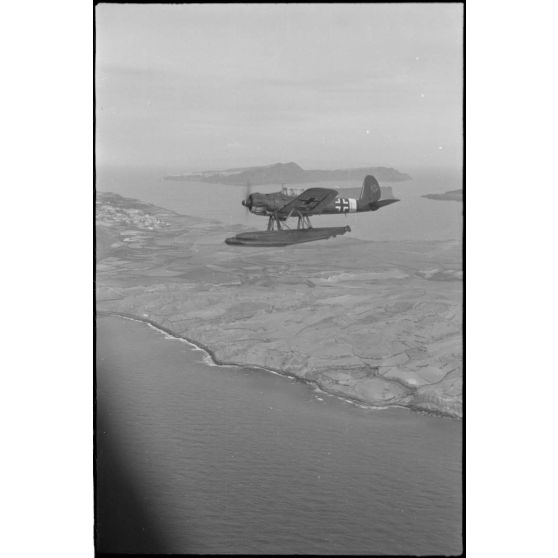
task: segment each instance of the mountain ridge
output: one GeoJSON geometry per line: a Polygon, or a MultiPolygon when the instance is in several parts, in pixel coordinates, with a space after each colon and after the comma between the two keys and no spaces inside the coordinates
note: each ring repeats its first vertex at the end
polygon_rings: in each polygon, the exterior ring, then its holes
{"type": "Polygon", "coordinates": [[[259,184],[293,184],[307,182],[316,182],[332,180],[362,180],[366,174],[373,174],[379,181],[396,182],[412,179],[409,175],[390,167],[364,167],[348,169],[323,170],[317,169],[304,169],[295,162],[277,163],[270,165],[229,169],[218,171],[204,171],[192,174],[165,175],[165,180],[182,181],[193,181],[234,185],[259,184]]]}

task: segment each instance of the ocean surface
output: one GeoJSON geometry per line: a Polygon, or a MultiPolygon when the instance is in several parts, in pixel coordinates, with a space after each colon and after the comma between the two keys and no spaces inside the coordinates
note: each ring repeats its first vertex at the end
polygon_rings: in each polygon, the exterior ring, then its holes
{"type": "Polygon", "coordinates": [[[461,552],[461,422],[414,413],[404,409],[370,410],[315,391],[305,384],[261,370],[214,366],[203,351],[140,322],[114,317],[97,318],[97,551],[123,552],[302,554],[457,554],[461,552]]]}
{"type": "MultiPolygon", "coordinates": [[[[395,197],[402,200],[379,211],[343,216],[316,216],[312,218],[313,226],[343,226],[347,223],[351,228],[351,237],[367,240],[445,240],[462,239],[462,203],[424,199],[422,194],[439,193],[462,188],[462,177],[460,169],[435,168],[431,169],[399,169],[411,175],[412,180],[400,182],[381,182],[380,186],[391,186],[395,197]]],[[[97,167],[97,191],[108,191],[134,198],[185,214],[214,219],[228,225],[242,224],[254,230],[264,230],[267,224],[266,218],[248,213],[241,203],[247,193],[245,187],[194,182],[180,182],[164,180],[165,175],[180,173],[183,169],[165,168],[97,167]]],[[[318,186],[347,189],[358,189],[363,185],[361,181],[325,182],[292,185],[297,187],[318,186]]],[[[266,192],[280,191],[280,185],[253,186],[252,192],[266,192]]]]}

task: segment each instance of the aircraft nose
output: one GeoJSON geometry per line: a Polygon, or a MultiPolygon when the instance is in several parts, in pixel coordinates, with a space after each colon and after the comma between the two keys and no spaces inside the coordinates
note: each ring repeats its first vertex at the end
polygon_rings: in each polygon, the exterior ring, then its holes
{"type": "Polygon", "coordinates": [[[252,209],[253,202],[252,197],[252,195],[250,195],[244,200],[242,200],[242,205],[250,210],[252,209]]]}

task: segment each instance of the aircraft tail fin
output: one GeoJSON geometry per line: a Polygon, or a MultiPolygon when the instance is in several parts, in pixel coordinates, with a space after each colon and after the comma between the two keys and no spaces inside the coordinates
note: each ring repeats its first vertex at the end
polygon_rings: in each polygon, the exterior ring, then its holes
{"type": "Polygon", "coordinates": [[[367,203],[372,203],[376,202],[380,199],[381,195],[381,190],[379,185],[375,177],[371,175],[367,175],[364,180],[360,195],[359,201],[367,203]]]}

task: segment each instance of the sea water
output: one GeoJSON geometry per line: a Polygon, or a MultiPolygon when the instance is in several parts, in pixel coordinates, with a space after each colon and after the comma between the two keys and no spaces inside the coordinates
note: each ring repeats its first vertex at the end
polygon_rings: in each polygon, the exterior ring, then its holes
{"type": "Polygon", "coordinates": [[[263,371],[238,367],[208,366],[206,354],[145,324],[116,317],[99,317],[97,324],[97,550],[125,552],[295,554],[457,554],[461,552],[461,446],[462,422],[415,413],[402,409],[370,410],[315,391],[309,385],[263,371]]]}

